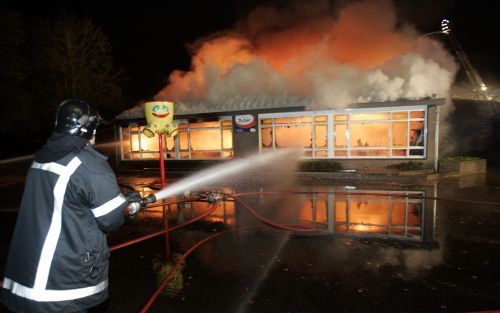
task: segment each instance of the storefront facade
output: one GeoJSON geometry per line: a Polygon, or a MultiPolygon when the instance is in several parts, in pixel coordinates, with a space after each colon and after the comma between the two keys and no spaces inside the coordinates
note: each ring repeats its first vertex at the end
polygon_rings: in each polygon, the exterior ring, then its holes
{"type": "MultiPolygon", "coordinates": [[[[165,138],[164,144],[168,167],[176,167],[176,161],[221,161],[254,153],[262,153],[283,148],[295,147],[302,148],[304,152],[303,159],[322,160],[334,160],[342,164],[343,168],[380,167],[410,161],[424,162],[426,168],[432,168],[437,160],[438,154],[437,146],[439,133],[439,106],[444,104],[444,99],[428,99],[422,100],[357,104],[345,109],[332,109],[308,110],[304,107],[255,108],[244,110],[222,112],[212,106],[211,111],[199,112],[192,110],[185,104],[179,104],[180,115],[176,106],[175,126],[179,131],[178,136],[165,138]],[[239,116],[253,121],[248,128],[239,127],[238,120],[239,116]]],[[[138,108],[135,113],[125,112],[121,114],[115,128],[116,138],[120,142],[117,153],[117,161],[120,169],[152,162],[159,160],[158,137],[148,138],[142,133],[146,123],[138,108]]]]}

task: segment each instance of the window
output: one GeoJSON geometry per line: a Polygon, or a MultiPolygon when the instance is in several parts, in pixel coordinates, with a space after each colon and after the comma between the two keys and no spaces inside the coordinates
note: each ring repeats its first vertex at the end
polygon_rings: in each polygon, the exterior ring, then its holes
{"type": "MultiPolygon", "coordinates": [[[[170,159],[197,159],[230,158],[233,156],[232,134],[232,123],[230,118],[224,118],[218,121],[191,123],[185,120],[177,121],[178,135],[174,137],[163,136],[163,144],[165,151],[165,158],[170,159]]],[[[123,160],[136,160],[159,159],[159,137],[156,133],[153,138],[146,137],[143,133],[145,126],[132,123],[131,124],[120,128],[121,154],[123,160]]]]}
{"type": "Polygon", "coordinates": [[[305,148],[305,156],[311,158],[421,158],[425,157],[426,138],[426,107],[412,107],[412,110],[399,108],[393,110],[387,109],[358,109],[347,112],[338,112],[334,111],[320,112],[281,113],[259,115],[260,139],[260,151],[291,147],[305,148]]]}
{"type": "Polygon", "coordinates": [[[199,159],[222,158],[228,158],[233,156],[232,143],[232,123],[226,123],[229,121],[214,121],[210,122],[191,123],[185,122],[179,123],[179,155],[181,159],[199,159]]]}
{"type": "Polygon", "coordinates": [[[317,114],[319,115],[278,117],[264,118],[260,120],[260,150],[272,150],[282,148],[290,148],[294,147],[303,148],[307,156],[318,158],[328,158],[328,123],[326,115],[317,114]]]}
{"type": "Polygon", "coordinates": [[[362,113],[340,114],[334,118],[335,135],[334,142],[334,156],[345,158],[389,158],[394,157],[421,158],[426,154],[424,150],[426,111],[422,109],[413,111],[405,111],[362,113]]]}

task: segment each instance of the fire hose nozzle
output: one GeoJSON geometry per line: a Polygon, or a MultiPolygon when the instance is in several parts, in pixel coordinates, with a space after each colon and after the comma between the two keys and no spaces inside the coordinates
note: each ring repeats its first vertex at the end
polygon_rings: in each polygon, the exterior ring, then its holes
{"type": "Polygon", "coordinates": [[[222,200],[222,194],[217,192],[210,192],[204,195],[207,198],[203,199],[209,203],[214,203],[218,201],[222,200]]]}
{"type": "Polygon", "coordinates": [[[149,195],[141,199],[140,203],[141,207],[147,206],[149,204],[155,203],[157,200],[154,194],[149,194],[149,195]]]}

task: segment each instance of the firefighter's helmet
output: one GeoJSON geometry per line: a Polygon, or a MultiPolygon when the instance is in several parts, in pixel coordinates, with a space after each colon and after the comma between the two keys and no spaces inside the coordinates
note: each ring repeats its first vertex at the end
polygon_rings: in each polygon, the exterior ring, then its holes
{"type": "Polygon", "coordinates": [[[80,99],[70,99],[62,102],[56,110],[55,125],[55,131],[58,132],[79,136],[90,140],[96,133],[97,127],[100,121],[102,120],[97,110],[89,105],[88,103],[80,99]]]}

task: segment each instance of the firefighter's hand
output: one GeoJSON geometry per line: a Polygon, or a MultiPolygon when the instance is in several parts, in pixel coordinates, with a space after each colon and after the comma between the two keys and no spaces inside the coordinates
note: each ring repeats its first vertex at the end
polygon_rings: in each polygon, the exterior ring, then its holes
{"type": "Polygon", "coordinates": [[[126,212],[127,214],[130,218],[134,218],[139,211],[140,209],[140,203],[142,198],[140,193],[136,191],[131,191],[124,196],[129,204],[126,208],[126,212]]]}
{"type": "Polygon", "coordinates": [[[125,197],[128,203],[139,202],[142,200],[141,194],[139,192],[135,191],[131,191],[125,195],[125,197]]]}

